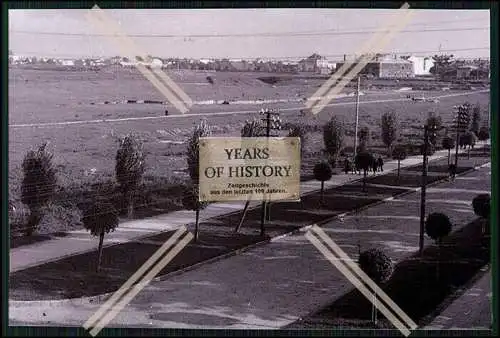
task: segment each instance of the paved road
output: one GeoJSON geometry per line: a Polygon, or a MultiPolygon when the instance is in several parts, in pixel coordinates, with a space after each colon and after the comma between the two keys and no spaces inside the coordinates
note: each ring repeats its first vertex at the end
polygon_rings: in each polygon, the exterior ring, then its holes
{"type": "MultiPolygon", "coordinates": [[[[68,236],[10,249],[10,272],[13,272],[45,263],[68,256],[96,250],[98,246],[98,240],[90,235],[85,229],[68,232],[68,236]]],[[[104,246],[126,242],[164,231],[174,230],[182,226],[193,222],[194,215],[192,211],[182,210],[149,218],[124,222],[120,224],[116,231],[106,235],[104,246]]],[[[200,213],[200,222],[210,218],[242,210],[245,202],[236,202],[232,203],[213,203],[200,213]]],[[[325,182],[325,189],[344,184],[361,177],[357,175],[334,175],[330,181],[325,182]]],[[[301,195],[320,190],[320,182],[316,181],[301,182],[301,195]]],[[[412,156],[401,162],[401,168],[421,163],[423,156],[412,156]]],[[[384,166],[384,174],[397,168],[397,161],[388,161],[384,166]]],[[[446,151],[439,151],[430,157],[430,161],[448,156],[446,151]]],[[[260,205],[260,203],[254,202],[251,207],[260,205]]],[[[478,148],[483,144],[478,144],[478,148]]]]}
{"type": "MultiPolygon", "coordinates": [[[[302,233],[274,240],[268,244],[161,281],[154,281],[136,296],[132,301],[112,322],[109,326],[123,326],[177,328],[211,328],[278,329],[332,302],[354,288],[347,279],[324,258],[302,233]]],[[[419,235],[419,193],[412,193],[364,210],[355,216],[345,218],[343,222],[335,220],[321,227],[353,260],[357,260],[358,244],[363,250],[373,247],[382,247],[396,263],[417,251],[419,235]]],[[[454,232],[477,217],[472,212],[471,201],[478,191],[490,191],[489,166],[484,166],[453,182],[444,182],[428,190],[428,212],[439,211],[448,214],[454,224],[454,232]]],[[[82,325],[99,307],[98,301],[83,300],[38,302],[10,302],[9,315],[11,321],[33,325],[82,325]]],[[[426,238],[426,245],[433,245],[432,241],[426,238]]]]}
{"type": "Polygon", "coordinates": [[[491,270],[489,270],[478,281],[461,296],[453,302],[425,328],[431,330],[454,329],[452,330],[467,329],[490,329],[492,322],[491,300],[492,296],[491,279],[491,270]]]}

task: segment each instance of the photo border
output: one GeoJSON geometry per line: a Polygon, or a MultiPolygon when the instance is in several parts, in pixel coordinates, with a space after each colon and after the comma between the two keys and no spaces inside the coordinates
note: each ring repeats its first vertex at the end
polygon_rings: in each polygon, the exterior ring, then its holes
{"type": "MultiPolygon", "coordinates": [[[[437,10],[466,9],[490,9],[490,72],[491,164],[491,200],[492,204],[491,225],[491,264],[492,286],[492,330],[415,330],[411,335],[440,336],[485,336],[498,335],[498,294],[493,290],[498,290],[498,141],[498,99],[500,95],[498,88],[498,63],[494,62],[499,56],[498,49],[499,3],[494,1],[407,1],[411,9],[433,9],[437,10]]],[[[8,68],[8,57],[1,57],[2,89],[2,116],[2,183],[3,189],[2,196],[2,290],[4,302],[2,304],[2,336],[91,336],[81,327],[8,326],[8,291],[10,232],[8,221],[8,68]]],[[[161,9],[258,8],[352,8],[398,9],[405,1],[299,1],[290,2],[268,1],[264,2],[256,1],[137,1],[132,2],[122,1],[103,1],[98,4],[102,9],[135,9],[156,8],[161,9]]],[[[222,330],[188,329],[104,328],[101,334],[107,336],[166,336],[260,336],[264,335],[275,336],[316,336],[320,335],[343,336],[384,336],[400,336],[399,330],[308,330],[304,329],[294,330],[251,330],[229,329],[222,330]]],[[[8,55],[8,10],[15,9],[89,9],[97,2],[93,1],[3,1],[0,21],[2,28],[2,52],[8,55]]]]}

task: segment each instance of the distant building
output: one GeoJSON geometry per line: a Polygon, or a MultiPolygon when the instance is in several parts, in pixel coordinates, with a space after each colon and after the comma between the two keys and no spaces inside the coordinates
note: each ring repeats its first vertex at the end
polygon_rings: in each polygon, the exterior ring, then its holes
{"type": "Polygon", "coordinates": [[[323,59],[321,56],[315,53],[307,58],[300,61],[299,61],[298,65],[299,71],[304,72],[318,72],[319,69],[318,64],[319,60],[323,59]]]}
{"type": "Polygon", "coordinates": [[[430,70],[434,65],[434,61],[430,57],[426,57],[410,56],[407,60],[413,63],[413,71],[415,75],[431,75],[430,70]]]}
{"type": "MultiPolygon", "coordinates": [[[[396,79],[405,78],[410,78],[415,76],[412,62],[402,59],[398,59],[394,57],[381,56],[376,58],[372,61],[366,64],[366,66],[360,71],[359,75],[364,75],[369,77],[380,78],[392,78],[396,79]]],[[[340,62],[335,65],[337,70],[342,67],[345,62],[340,62]]],[[[355,67],[356,63],[353,63],[350,68],[355,67]]]]}

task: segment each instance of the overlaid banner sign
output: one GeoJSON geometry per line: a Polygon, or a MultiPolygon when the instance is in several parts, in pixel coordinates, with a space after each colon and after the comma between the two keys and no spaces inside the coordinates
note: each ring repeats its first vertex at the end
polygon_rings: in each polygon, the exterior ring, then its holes
{"type": "Polygon", "coordinates": [[[296,201],[300,200],[300,137],[205,137],[199,139],[199,200],[204,202],[221,201],[242,201],[253,200],[275,201],[279,200],[296,201]]]}

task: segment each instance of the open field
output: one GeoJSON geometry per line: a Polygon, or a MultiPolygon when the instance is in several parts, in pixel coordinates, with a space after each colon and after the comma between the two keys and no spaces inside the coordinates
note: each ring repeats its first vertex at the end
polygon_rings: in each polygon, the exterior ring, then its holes
{"type": "MultiPolygon", "coordinates": [[[[245,120],[258,116],[258,110],[265,107],[279,108],[284,122],[322,126],[333,114],[344,120],[347,128],[346,147],[353,144],[355,97],[351,96],[336,99],[316,117],[300,114],[304,103],[290,102],[263,105],[259,104],[195,105],[186,115],[179,115],[172,107],[159,104],[98,104],[105,101],[138,100],[164,100],[154,87],[136,71],[110,68],[94,72],[76,72],[45,70],[11,69],[9,75],[9,199],[17,203],[20,197],[21,163],[26,151],[46,141],[50,141],[49,148],[53,152],[58,171],[59,185],[67,190],[80,189],[95,182],[113,179],[118,136],[132,131],[142,137],[147,155],[145,181],[152,185],[181,183],[187,178],[184,141],[190,134],[192,129],[203,117],[213,126],[215,136],[237,136],[245,120]],[[171,116],[164,116],[165,107],[171,112],[171,116]]],[[[368,126],[373,134],[369,147],[376,151],[381,151],[379,120],[384,112],[397,111],[403,128],[401,140],[418,137],[420,132],[407,128],[423,124],[430,111],[436,111],[446,122],[452,120],[452,107],[463,102],[480,103],[483,110],[489,109],[489,91],[483,88],[467,91],[448,90],[420,91],[398,91],[396,87],[377,89],[362,89],[360,112],[360,127],[368,126]],[[440,97],[439,103],[413,102],[406,96],[410,95],[418,97],[440,97]]],[[[258,77],[277,76],[260,73],[228,73],[168,71],[168,75],[195,101],[212,100],[242,101],[264,99],[295,100],[311,96],[324,81],[324,77],[286,76],[286,80],[273,85],[260,81],[258,77]],[[214,86],[208,83],[205,76],[212,76],[215,80],[214,86]]],[[[310,132],[304,151],[305,175],[320,157],[319,153],[323,147],[322,132],[310,132]]],[[[354,89],[346,88],[343,93],[352,95],[354,89]]]]}

